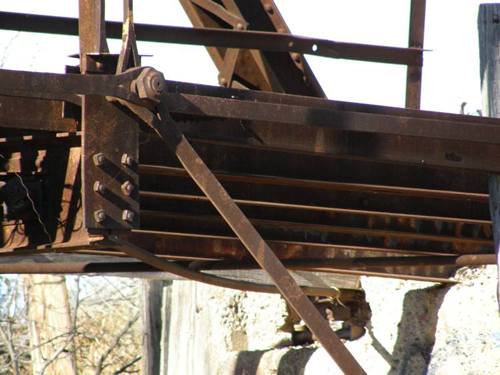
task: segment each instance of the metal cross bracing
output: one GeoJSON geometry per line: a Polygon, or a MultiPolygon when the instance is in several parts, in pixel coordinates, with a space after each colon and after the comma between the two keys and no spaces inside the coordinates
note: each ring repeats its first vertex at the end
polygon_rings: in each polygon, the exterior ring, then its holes
{"type": "Polygon", "coordinates": [[[374,275],[449,283],[458,266],[495,263],[488,205],[487,174],[499,172],[500,120],[327,100],[302,54],[403,64],[408,66],[406,107],[419,109],[425,1],[413,0],[411,5],[409,49],[363,45],[292,36],[273,1],[207,0],[180,0],[195,28],[133,24],[131,1],[125,1],[125,23],[104,22],[104,3],[98,0],[80,1],[80,20],[0,12],[0,25],[4,29],[80,36],[80,67],[68,67],[68,75],[0,70],[0,152],[2,159],[0,198],[4,205],[0,272],[135,272],[159,269],[184,277],[228,287],[269,292],[280,291],[346,373],[359,373],[363,371],[334,335],[304,294],[336,296],[346,303],[360,298],[355,291],[299,286],[287,270],[337,274],[338,285],[345,286],[359,275],[374,275]],[[159,71],[141,67],[135,40],[205,45],[219,71],[220,87],[165,81],[159,71]],[[215,276],[228,270],[260,269],[267,271],[275,286],[215,276]],[[108,53],[106,37],[121,38],[123,46],[120,55],[108,53]],[[42,254],[56,252],[45,265],[35,262],[42,254]]]}

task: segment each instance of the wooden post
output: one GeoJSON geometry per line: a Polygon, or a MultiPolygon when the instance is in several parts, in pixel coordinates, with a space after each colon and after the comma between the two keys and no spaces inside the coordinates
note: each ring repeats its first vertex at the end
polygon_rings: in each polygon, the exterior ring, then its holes
{"type": "Polygon", "coordinates": [[[156,375],[160,374],[162,327],[162,306],[163,284],[163,280],[142,280],[142,296],[143,300],[142,317],[143,330],[142,351],[143,358],[142,365],[142,373],[145,375],[156,375]]]}
{"type": "MultiPolygon", "coordinates": [[[[488,116],[493,117],[500,117],[500,4],[481,4],[479,10],[478,21],[480,56],[480,64],[481,84],[483,100],[483,113],[488,116]]],[[[489,181],[490,205],[490,212],[493,224],[493,230],[495,251],[497,256],[497,262],[499,282],[497,285],[497,297],[500,305],[500,258],[499,254],[500,246],[500,176],[496,175],[490,177],[489,181]]]]}

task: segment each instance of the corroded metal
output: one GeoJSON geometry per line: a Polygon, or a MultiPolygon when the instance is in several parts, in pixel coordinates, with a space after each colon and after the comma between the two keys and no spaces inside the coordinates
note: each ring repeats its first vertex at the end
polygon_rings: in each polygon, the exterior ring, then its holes
{"type": "MultiPolygon", "coordinates": [[[[268,272],[276,287],[244,284],[249,289],[280,291],[347,374],[364,372],[328,327],[289,271],[334,272],[338,275],[375,275],[449,283],[457,267],[495,262],[487,188],[488,174],[500,172],[496,158],[500,150],[500,120],[328,101],[302,55],[306,54],[408,65],[407,107],[418,108],[421,73],[425,0],[412,0],[409,48],[371,46],[292,36],[273,1],[239,1],[182,0],[183,5],[196,28],[133,24],[131,1],[125,1],[124,24],[104,21],[103,1],[80,1],[81,23],[74,19],[0,12],[0,26],[5,29],[75,35],[80,32],[80,66],[66,69],[74,74],[57,74],[0,70],[0,152],[1,156],[0,197],[6,208],[2,217],[2,252],[0,272],[134,272],[156,268],[206,282],[220,282],[201,271],[262,269],[268,272]],[[162,74],[151,68],[141,68],[135,40],[205,45],[220,72],[221,88],[163,80],[162,74]],[[13,263],[11,255],[21,247],[28,258],[37,252],[59,250],[58,257],[69,261],[41,266],[13,263]],[[114,256],[103,263],[72,261],[70,255],[80,251],[93,257],[114,256]],[[105,36],[122,39],[121,55],[108,54],[105,36]],[[119,260],[125,256],[144,261],[132,264],[119,260]]],[[[242,283],[223,279],[223,286],[245,288],[242,283]]],[[[360,330],[340,333],[356,337],[360,330]]]]}

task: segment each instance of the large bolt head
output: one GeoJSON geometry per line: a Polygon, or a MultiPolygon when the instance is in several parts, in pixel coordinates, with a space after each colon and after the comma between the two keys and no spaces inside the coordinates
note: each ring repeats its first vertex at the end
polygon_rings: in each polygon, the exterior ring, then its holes
{"type": "Polygon", "coordinates": [[[161,94],[165,88],[165,81],[164,77],[162,73],[152,68],[144,68],[141,72],[137,78],[132,83],[131,89],[142,99],[148,99],[159,103],[161,94]]]}

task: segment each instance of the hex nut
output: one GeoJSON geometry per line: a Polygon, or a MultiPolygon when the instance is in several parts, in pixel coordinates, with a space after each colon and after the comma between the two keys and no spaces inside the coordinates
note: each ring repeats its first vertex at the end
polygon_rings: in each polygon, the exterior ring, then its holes
{"type": "Polygon", "coordinates": [[[122,186],[121,184],[121,189],[122,191],[126,196],[130,196],[132,193],[134,189],[134,184],[130,181],[126,180],[128,181],[123,182],[122,186]]]}
{"type": "Polygon", "coordinates": [[[131,89],[142,99],[148,99],[159,103],[161,94],[165,88],[165,81],[164,77],[162,73],[152,68],[147,67],[143,69],[139,75],[132,83],[131,89]]]}
{"type": "Polygon", "coordinates": [[[104,184],[100,181],[95,181],[93,187],[94,192],[102,194],[104,193],[106,189],[104,184]]]}
{"type": "Polygon", "coordinates": [[[122,213],[122,220],[126,222],[132,223],[134,221],[135,215],[131,210],[123,210],[122,213]]]}
{"type": "Polygon", "coordinates": [[[134,164],[134,159],[133,157],[126,153],[124,153],[121,158],[121,164],[125,166],[132,167],[134,164]]]}
{"type": "Polygon", "coordinates": [[[106,214],[104,210],[103,209],[99,209],[99,210],[94,211],[94,218],[97,223],[102,223],[106,218],[106,214]]]}
{"type": "Polygon", "coordinates": [[[104,165],[106,159],[104,154],[100,152],[95,154],[94,154],[92,158],[94,163],[94,165],[99,167],[103,165],[104,165]]]}

